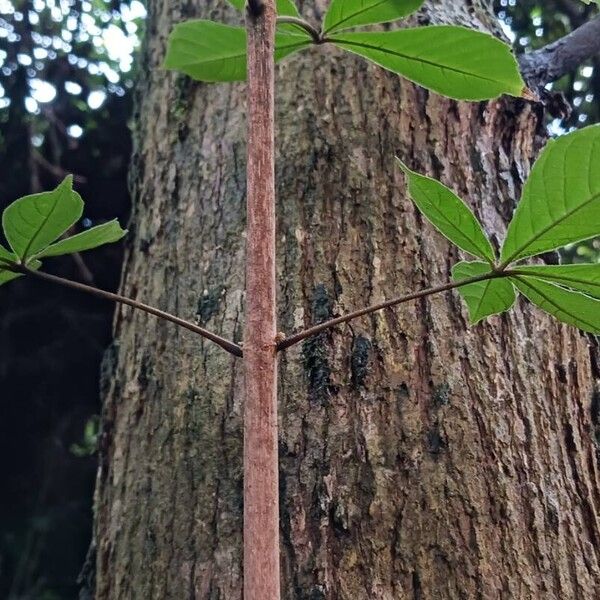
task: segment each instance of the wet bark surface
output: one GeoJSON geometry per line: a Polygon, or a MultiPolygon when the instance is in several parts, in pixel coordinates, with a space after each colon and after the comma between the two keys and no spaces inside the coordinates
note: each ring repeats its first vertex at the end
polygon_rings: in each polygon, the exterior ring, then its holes
{"type": "MultiPolygon", "coordinates": [[[[598,439],[600,431],[597,352],[592,339],[552,320],[522,301],[510,313],[471,328],[457,293],[449,293],[370,316],[313,338],[281,355],[279,377],[282,594],[285,599],[486,599],[593,598],[600,584],[598,439]]],[[[277,69],[277,148],[279,328],[288,333],[363,305],[447,281],[459,254],[422,219],[408,198],[394,154],[416,170],[437,177],[467,199],[496,241],[502,238],[525,177],[544,138],[540,107],[515,98],[471,105],[443,99],[349,55],[324,47],[290,58],[277,69]]],[[[206,341],[123,307],[115,316],[116,342],[106,361],[104,421],[96,503],[97,598],[240,599],[242,583],[242,435],[243,377],[241,362],[206,341]]],[[[239,342],[243,332],[245,192],[245,85],[203,85],[158,69],[172,23],[195,16],[237,19],[223,2],[151,1],[132,175],[135,205],[123,283],[123,292],[198,322],[239,342]]],[[[490,29],[494,20],[480,3],[439,0],[419,20],[458,22],[490,29]]],[[[315,4],[304,1],[303,14],[314,16],[315,4]]]]}

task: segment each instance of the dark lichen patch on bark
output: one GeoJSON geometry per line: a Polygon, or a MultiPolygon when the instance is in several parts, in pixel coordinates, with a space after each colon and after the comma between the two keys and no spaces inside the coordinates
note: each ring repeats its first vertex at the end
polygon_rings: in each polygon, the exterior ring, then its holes
{"type": "Polygon", "coordinates": [[[434,387],[432,394],[432,402],[434,407],[438,408],[450,404],[450,387],[448,383],[442,383],[434,387]]]}
{"type": "Polygon", "coordinates": [[[401,383],[396,389],[395,391],[397,400],[401,403],[402,402],[406,400],[410,397],[410,392],[407,384],[405,383],[401,383]]]}
{"type": "Polygon", "coordinates": [[[426,438],[426,444],[427,450],[430,454],[434,455],[438,455],[442,453],[447,447],[447,441],[445,437],[442,433],[439,428],[439,424],[435,424],[428,432],[426,438]]]}
{"type": "Polygon", "coordinates": [[[184,122],[193,103],[193,90],[198,84],[194,82],[191,78],[182,74],[175,74],[175,82],[173,86],[173,97],[169,107],[169,116],[174,120],[180,122],[184,122]]]}
{"type": "Polygon", "coordinates": [[[198,301],[197,309],[196,313],[198,322],[205,325],[212,317],[214,315],[219,312],[221,301],[224,291],[223,287],[218,286],[205,290],[203,294],[198,301]]]}
{"type": "Polygon", "coordinates": [[[329,519],[336,537],[349,537],[349,527],[347,510],[340,502],[333,502],[330,507],[329,514],[329,519]]]}
{"type": "Polygon", "coordinates": [[[546,525],[555,535],[559,533],[560,517],[557,506],[552,504],[548,504],[546,508],[545,515],[545,521],[546,525]]]}
{"type": "Polygon", "coordinates": [[[306,595],[303,597],[307,600],[325,600],[326,598],[325,592],[323,586],[316,586],[306,595]]]}
{"type": "Polygon", "coordinates": [[[309,396],[312,401],[321,403],[326,401],[331,390],[332,392],[331,379],[331,369],[329,364],[328,339],[327,334],[320,334],[305,341],[303,345],[303,361],[305,370],[308,378],[309,396]]]}
{"type": "Polygon", "coordinates": [[[141,389],[146,390],[149,384],[153,369],[153,357],[146,352],[142,356],[137,379],[141,389]]]}
{"type": "Polygon", "coordinates": [[[361,335],[354,338],[351,356],[351,381],[354,388],[359,388],[364,386],[364,383],[369,371],[369,362],[370,352],[372,345],[371,341],[367,338],[361,335]]]}
{"type": "Polygon", "coordinates": [[[312,307],[313,323],[317,324],[327,320],[331,317],[332,311],[331,300],[324,284],[317,284],[314,289],[313,294],[312,307]]]}
{"type": "MultiPolygon", "coordinates": [[[[328,332],[324,332],[316,336],[309,338],[304,342],[302,351],[304,368],[308,378],[309,397],[313,402],[323,403],[334,390],[331,383],[330,348],[330,337],[328,332]]],[[[319,284],[314,288],[312,306],[313,323],[317,324],[330,318],[332,312],[330,299],[324,284],[319,284]]]]}
{"type": "Polygon", "coordinates": [[[420,577],[418,571],[412,571],[412,588],[413,600],[422,600],[422,590],[420,577]]]}
{"type": "Polygon", "coordinates": [[[559,363],[555,363],[555,370],[558,381],[563,384],[567,384],[568,383],[567,378],[567,372],[565,366],[559,363]]]}

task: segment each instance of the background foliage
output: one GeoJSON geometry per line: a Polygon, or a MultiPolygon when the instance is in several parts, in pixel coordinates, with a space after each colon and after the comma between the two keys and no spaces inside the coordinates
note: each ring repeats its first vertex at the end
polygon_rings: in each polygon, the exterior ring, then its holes
{"type": "MultiPolygon", "coordinates": [[[[576,0],[519,1],[513,0],[495,0],[494,4],[498,15],[504,22],[517,52],[537,49],[567,34],[598,14],[600,8],[594,3],[586,3],[576,0]]],[[[567,129],[599,122],[600,118],[600,56],[596,56],[577,70],[548,87],[553,92],[557,93],[556,104],[558,112],[563,112],[563,104],[560,100],[560,95],[564,96],[572,111],[563,118],[554,118],[550,124],[550,129],[553,134],[559,134],[567,129]]],[[[563,252],[564,260],[571,262],[588,261],[600,261],[600,240],[570,247],[563,252]]]]}
{"type": "MultiPolygon", "coordinates": [[[[95,471],[95,434],[98,409],[100,361],[109,342],[113,308],[110,304],[23,278],[0,290],[0,448],[4,491],[0,498],[0,598],[63,599],[77,597],[76,579],[85,558],[91,532],[91,501],[95,471]]],[[[74,233],[116,217],[126,223],[129,205],[126,176],[131,144],[128,122],[131,113],[135,55],[145,11],[141,2],[58,0],[0,1],[0,210],[19,196],[55,187],[67,173],[75,173],[75,186],[86,200],[84,217],[75,225],[74,233]]],[[[113,290],[118,284],[121,259],[121,248],[108,247],[90,253],[82,260],[70,257],[48,260],[49,271],[113,290]]]]}
{"type": "MultiPolygon", "coordinates": [[[[84,562],[90,535],[101,360],[109,360],[115,349],[109,350],[113,305],[24,278],[0,289],[0,455],[4,492],[0,497],[0,598],[45,600],[77,598],[77,576],[84,562]]],[[[75,186],[86,200],[86,210],[75,230],[80,230],[116,217],[126,224],[129,205],[126,176],[131,144],[128,123],[132,110],[132,87],[135,76],[135,54],[143,27],[144,7],[138,0],[0,0],[0,209],[21,195],[55,187],[68,171],[75,174],[75,186]]],[[[576,0],[497,0],[494,5],[518,51],[540,47],[574,29],[599,11],[597,6],[576,0]]],[[[573,114],[563,119],[550,119],[549,126],[556,133],[600,120],[600,56],[553,86],[573,104],[573,114]]],[[[85,255],[85,262],[69,257],[48,260],[49,271],[83,281],[91,279],[106,290],[118,287],[122,251],[110,246],[85,255]]],[[[569,259],[600,259],[600,245],[588,244],[569,249],[569,259]]]]}

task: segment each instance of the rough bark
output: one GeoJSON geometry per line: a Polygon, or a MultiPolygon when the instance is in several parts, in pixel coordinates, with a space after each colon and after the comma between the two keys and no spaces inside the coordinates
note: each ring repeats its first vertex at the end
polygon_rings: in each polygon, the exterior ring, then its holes
{"type": "MultiPolygon", "coordinates": [[[[600,585],[598,438],[600,434],[597,351],[591,339],[548,318],[522,301],[511,313],[470,328],[457,294],[450,293],[371,316],[317,337],[281,356],[279,378],[282,595],[285,599],[534,599],[593,598],[600,585]]],[[[502,236],[524,179],[544,136],[539,106],[512,98],[481,104],[456,104],[330,48],[320,48],[282,63],[277,75],[277,165],[280,329],[290,332],[336,314],[407,291],[447,281],[457,254],[419,215],[407,197],[394,154],[414,168],[437,177],[468,199],[496,238],[502,236]]],[[[96,506],[97,598],[240,599],[242,591],[242,363],[211,344],[153,318],[120,308],[115,321],[117,340],[109,358],[96,506]]],[[[222,2],[151,1],[132,181],[136,199],[123,292],[200,322],[240,341],[243,321],[244,279],[245,110],[243,85],[201,85],[159,69],[170,25],[191,16],[235,18],[222,2]]],[[[495,22],[482,3],[438,0],[427,13],[434,19],[491,29],[495,22]]],[[[302,12],[314,15],[314,3],[305,1],[302,12]]]]}

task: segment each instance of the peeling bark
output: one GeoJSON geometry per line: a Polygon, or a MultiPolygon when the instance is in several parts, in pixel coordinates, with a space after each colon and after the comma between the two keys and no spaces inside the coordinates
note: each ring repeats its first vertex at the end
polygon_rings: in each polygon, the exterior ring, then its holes
{"type": "MultiPolygon", "coordinates": [[[[510,313],[471,328],[457,294],[450,293],[373,315],[326,333],[282,354],[279,373],[282,596],[286,599],[534,599],[595,598],[600,585],[598,355],[592,340],[522,302],[510,313]]],[[[455,103],[432,94],[347,54],[325,47],[287,60],[277,70],[277,147],[279,328],[288,333],[360,306],[448,280],[452,264],[461,257],[421,217],[407,197],[395,153],[411,167],[441,179],[468,200],[498,241],[505,232],[523,181],[544,138],[540,107],[514,98],[479,104],[455,103]]],[[[242,421],[243,375],[240,362],[204,340],[122,307],[115,318],[116,338],[107,386],[96,502],[97,599],[240,599],[242,592],[242,421]]],[[[223,2],[150,1],[145,65],[141,86],[132,182],[136,200],[123,284],[123,292],[199,322],[239,342],[243,331],[244,271],[245,120],[244,85],[201,85],[159,69],[171,24],[188,17],[236,18],[223,2]]],[[[492,14],[481,3],[438,0],[420,19],[458,22],[486,29],[495,28],[492,14]]],[[[301,3],[304,15],[324,8],[307,1],[301,3]]]]}

